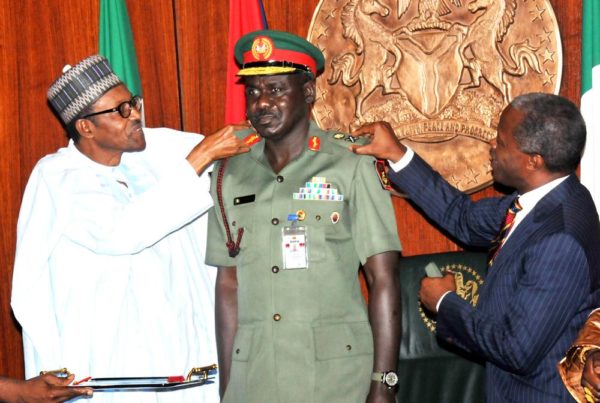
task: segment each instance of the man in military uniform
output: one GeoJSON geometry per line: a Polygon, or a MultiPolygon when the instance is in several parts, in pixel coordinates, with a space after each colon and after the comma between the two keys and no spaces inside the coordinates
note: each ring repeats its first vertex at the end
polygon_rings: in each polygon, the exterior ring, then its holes
{"type": "Polygon", "coordinates": [[[239,40],[235,49],[236,58],[242,67],[239,73],[246,87],[246,113],[254,129],[237,134],[252,146],[250,153],[227,160],[213,174],[211,193],[218,203],[210,213],[206,263],[219,266],[216,289],[216,319],[222,401],[239,403],[252,402],[313,403],[394,402],[401,319],[399,288],[394,273],[400,247],[390,197],[378,180],[373,160],[347,152],[348,135],[320,130],[308,117],[315,98],[315,76],[324,64],[322,52],[307,41],[289,33],[268,30],[250,33],[239,40]],[[368,309],[361,294],[357,273],[360,263],[364,268],[370,295],[368,309]]]}

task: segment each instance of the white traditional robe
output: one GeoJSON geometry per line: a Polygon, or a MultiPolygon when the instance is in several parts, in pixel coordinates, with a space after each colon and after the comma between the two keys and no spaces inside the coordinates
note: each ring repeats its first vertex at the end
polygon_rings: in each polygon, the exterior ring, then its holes
{"type": "MultiPolygon", "coordinates": [[[[17,228],[17,248],[13,281],[12,308],[23,329],[26,378],[36,376],[41,371],[65,367],[79,377],[159,376],[186,375],[191,368],[217,362],[214,335],[214,289],[215,269],[204,265],[206,234],[206,211],[212,206],[208,174],[197,175],[184,157],[203,136],[166,129],[144,129],[148,146],[145,151],[124,154],[118,167],[109,167],[95,163],[79,152],[72,142],[65,148],[40,160],[33,171],[24,194],[17,228]]],[[[218,388],[215,384],[170,392],[96,392],[92,402],[218,402],[218,388]]]]}

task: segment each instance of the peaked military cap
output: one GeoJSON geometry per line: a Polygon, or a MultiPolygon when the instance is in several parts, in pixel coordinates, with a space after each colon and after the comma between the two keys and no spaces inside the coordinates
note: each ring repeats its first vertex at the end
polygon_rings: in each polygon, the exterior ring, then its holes
{"type": "Polygon", "coordinates": [[[237,41],[235,48],[235,58],[241,68],[237,75],[244,76],[286,74],[298,71],[306,71],[314,77],[324,68],[324,57],[321,51],[308,41],[291,33],[272,30],[261,30],[246,34],[237,41]]]}
{"type": "Polygon", "coordinates": [[[64,123],[67,125],[86,108],[91,105],[109,90],[123,82],[115,75],[107,59],[100,55],[93,55],[84,59],[73,67],[69,65],[64,66],[63,73],[50,87],[47,93],[47,97],[51,105],[60,116],[64,123]]]}

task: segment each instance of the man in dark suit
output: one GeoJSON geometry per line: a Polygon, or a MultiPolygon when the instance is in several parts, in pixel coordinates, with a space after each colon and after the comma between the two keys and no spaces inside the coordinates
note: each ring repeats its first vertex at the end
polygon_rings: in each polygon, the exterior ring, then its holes
{"type": "Polygon", "coordinates": [[[399,142],[388,123],[376,123],[360,129],[356,134],[372,136],[371,144],[351,147],[356,154],[371,154],[390,161],[389,179],[443,229],[467,245],[492,248],[489,271],[476,308],[456,295],[453,274],[422,280],[420,294],[421,302],[437,316],[437,335],[448,342],[475,353],[487,361],[486,397],[488,402],[561,402],[572,401],[559,376],[556,366],[576,337],[592,308],[600,306],[600,225],[596,209],[587,189],[581,185],[575,173],[585,145],[586,131],[584,121],[576,106],[564,98],[555,95],[534,93],[517,97],[503,112],[500,118],[497,137],[491,144],[491,161],[494,181],[516,190],[509,196],[489,198],[475,202],[451,186],[419,157],[399,142]],[[514,219],[502,236],[497,236],[510,206],[514,219]]]}

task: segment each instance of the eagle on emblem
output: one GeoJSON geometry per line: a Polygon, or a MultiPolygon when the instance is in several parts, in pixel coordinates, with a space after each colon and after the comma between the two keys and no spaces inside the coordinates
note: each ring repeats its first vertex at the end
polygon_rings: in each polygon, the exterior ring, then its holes
{"type": "MultiPolygon", "coordinates": [[[[451,10],[446,0],[419,0],[418,9],[419,16],[422,20],[433,19],[450,13],[451,10]]],[[[410,5],[412,0],[398,0],[398,13],[399,19],[404,14],[410,5]]],[[[453,5],[460,8],[462,5],[461,0],[450,0],[453,5]]]]}

